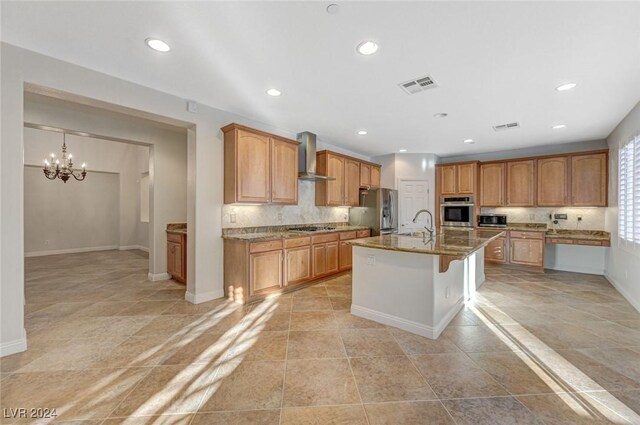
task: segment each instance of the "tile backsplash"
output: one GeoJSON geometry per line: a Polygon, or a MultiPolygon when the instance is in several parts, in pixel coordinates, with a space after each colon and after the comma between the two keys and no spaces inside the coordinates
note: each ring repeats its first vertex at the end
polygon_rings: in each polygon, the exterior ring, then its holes
{"type": "Polygon", "coordinates": [[[566,207],[550,208],[503,207],[501,208],[481,208],[481,214],[507,214],[507,222],[530,223],[546,223],[549,229],[573,229],[596,230],[605,230],[605,214],[606,208],[570,208],[566,207]],[[559,220],[556,226],[548,216],[552,214],[567,214],[567,220],[559,220]],[[582,216],[582,221],[578,221],[578,216],[582,216]]]}
{"type": "Polygon", "coordinates": [[[294,224],[334,223],[349,222],[349,207],[315,207],[315,182],[300,180],[298,187],[298,205],[224,205],[222,209],[222,222],[223,228],[255,227],[294,224]],[[235,223],[231,222],[232,215],[235,215],[235,223]]]}

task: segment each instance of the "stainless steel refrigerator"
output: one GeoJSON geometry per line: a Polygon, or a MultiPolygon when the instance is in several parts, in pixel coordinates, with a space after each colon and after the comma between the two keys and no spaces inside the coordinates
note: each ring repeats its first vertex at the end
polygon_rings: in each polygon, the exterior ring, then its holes
{"type": "Polygon", "coordinates": [[[398,195],[396,190],[383,188],[379,189],[361,189],[359,207],[350,208],[349,221],[351,225],[367,226],[371,228],[373,236],[384,234],[397,233],[398,227],[398,195]]]}

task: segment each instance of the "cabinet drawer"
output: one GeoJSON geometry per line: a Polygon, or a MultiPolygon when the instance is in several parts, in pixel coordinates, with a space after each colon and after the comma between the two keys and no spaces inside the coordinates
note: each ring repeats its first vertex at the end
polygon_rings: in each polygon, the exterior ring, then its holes
{"type": "Polygon", "coordinates": [[[523,239],[544,239],[545,237],[544,233],[543,232],[533,231],[510,231],[510,237],[512,238],[523,239]]]}
{"type": "Polygon", "coordinates": [[[364,229],[366,230],[360,230],[356,232],[356,237],[359,238],[363,238],[370,237],[371,232],[370,231],[369,229],[364,229]]]}
{"type": "Polygon", "coordinates": [[[283,245],[282,240],[275,240],[271,241],[259,242],[254,242],[250,244],[250,252],[253,253],[263,252],[282,249],[283,245]]]}
{"type": "Polygon", "coordinates": [[[575,242],[571,239],[553,238],[548,238],[547,241],[548,243],[557,244],[572,244],[575,242]]]}
{"type": "Polygon", "coordinates": [[[579,245],[598,246],[603,246],[603,241],[595,240],[575,240],[574,244],[579,245]]]}
{"type": "Polygon", "coordinates": [[[182,235],[174,233],[167,233],[167,241],[170,242],[181,243],[182,241],[182,235]]]}
{"type": "Polygon", "coordinates": [[[351,231],[347,232],[341,232],[339,237],[341,241],[342,240],[348,240],[355,239],[357,236],[357,232],[355,231],[351,231]]]}
{"type": "Polygon", "coordinates": [[[331,234],[326,234],[314,236],[311,238],[312,244],[316,244],[329,242],[338,241],[339,239],[339,234],[337,233],[329,233],[331,234]]]}
{"type": "Polygon", "coordinates": [[[284,247],[287,248],[292,248],[310,245],[311,241],[311,237],[304,237],[300,238],[284,239],[284,247]]]}

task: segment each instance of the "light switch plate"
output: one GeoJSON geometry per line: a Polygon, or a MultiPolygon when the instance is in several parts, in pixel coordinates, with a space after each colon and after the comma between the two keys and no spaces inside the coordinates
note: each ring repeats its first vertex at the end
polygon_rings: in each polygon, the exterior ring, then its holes
{"type": "Polygon", "coordinates": [[[230,214],[230,222],[232,223],[236,223],[236,214],[230,214]]]}
{"type": "Polygon", "coordinates": [[[375,256],[373,255],[367,255],[367,265],[375,265],[375,256]]]}

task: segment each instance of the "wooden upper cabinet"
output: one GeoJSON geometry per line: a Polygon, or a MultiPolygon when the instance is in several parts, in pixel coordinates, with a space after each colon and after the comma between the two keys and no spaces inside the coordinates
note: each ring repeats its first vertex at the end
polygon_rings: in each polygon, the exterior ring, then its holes
{"type": "Polygon", "coordinates": [[[506,173],[507,177],[506,182],[506,206],[535,206],[535,160],[525,160],[523,161],[510,161],[506,163],[506,173]]]}
{"type": "Polygon", "coordinates": [[[327,154],[327,176],[334,177],[336,180],[326,182],[327,184],[327,198],[326,205],[335,205],[339,206],[344,205],[345,197],[345,158],[331,154],[327,154]]]}
{"type": "Polygon", "coordinates": [[[359,204],[360,171],[360,162],[347,158],[345,161],[345,176],[344,183],[345,187],[344,191],[345,195],[345,200],[343,205],[350,206],[358,206],[359,204]]]}
{"type": "Polygon", "coordinates": [[[464,164],[460,164],[456,166],[456,182],[457,194],[468,194],[472,195],[475,193],[477,165],[476,163],[468,163],[464,164]]]}
{"type": "Polygon", "coordinates": [[[298,198],[298,144],[275,138],[271,140],[271,156],[272,160],[271,185],[271,202],[282,204],[297,204],[298,198]]]}
{"type": "Polygon", "coordinates": [[[608,173],[607,166],[608,156],[606,152],[571,156],[571,204],[574,206],[607,206],[607,183],[608,173]]]}
{"type": "Polygon", "coordinates": [[[537,206],[563,206],[568,205],[568,198],[569,158],[565,156],[559,157],[542,158],[537,160],[537,206]]]}
{"type": "Polygon", "coordinates": [[[371,186],[371,165],[363,163],[361,163],[360,166],[360,187],[367,187],[371,186]]]}
{"type": "Polygon", "coordinates": [[[297,190],[298,142],[275,136],[236,124],[230,124],[222,129],[224,133],[224,203],[264,203],[297,204],[297,190]]]}
{"type": "Polygon", "coordinates": [[[505,173],[505,163],[502,162],[498,163],[492,163],[480,164],[480,207],[491,207],[504,206],[505,202],[504,197],[505,173]]]}
{"type": "Polygon", "coordinates": [[[439,167],[439,172],[440,182],[439,187],[441,195],[453,195],[457,194],[457,190],[456,165],[447,165],[439,167]]]}
{"type": "Polygon", "coordinates": [[[381,166],[371,165],[371,179],[370,186],[374,188],[379,188],[381,183],[381,166]]]}

